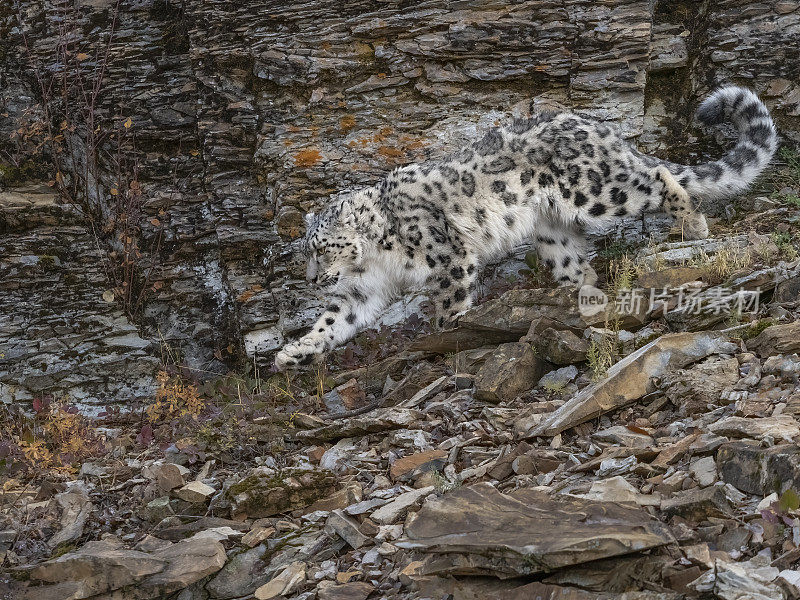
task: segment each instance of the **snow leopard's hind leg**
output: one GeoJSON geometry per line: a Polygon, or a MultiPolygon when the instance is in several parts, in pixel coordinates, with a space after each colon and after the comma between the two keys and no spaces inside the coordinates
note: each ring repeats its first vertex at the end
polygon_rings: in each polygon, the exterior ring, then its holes
{"type": "Polygon", "coordinates": [[[708,237],[708,227],[704,215],[694,206],[688,193],[675,178],[666,167],[660,166],[654,169],[653,178],[664,185],[661,194],[661,207],[663,211],[675,217],[677,222],[681,227],[685,239],[690,240],[704,239],[708,237]]]}
{"type": "Polygon", "coordinates": [[[434,322],[436,327],[441,329],[454,324],[458,317],[470,308],[478,274],[477,263],[469,257],[459,257],[444,264],[439,265],[428,279],[430,291],[429,298],[434,306],[434,322]]]}
{"type": "Polygon", "coordinates": [[[569,286],[580,287],[584,285],[594,285],[597,281],[597,275],[587,259],[586,241],[583,232],[576,228],[542,219],[537,225],[535,237],[538,253],[542,261],[551,271],[554,280],[561,286],[569,286]]]}

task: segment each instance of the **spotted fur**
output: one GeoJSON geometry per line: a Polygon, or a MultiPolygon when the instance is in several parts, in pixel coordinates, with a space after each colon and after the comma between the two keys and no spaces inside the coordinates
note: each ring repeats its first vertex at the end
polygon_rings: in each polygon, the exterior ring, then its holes
{"type": "Polygon", "coordinates": [[[361,328],[372,323],[389,302],[414,287],[427,285],[436,310],[436,325],[445,326],[470,307],[479,266],[506,253],[525,240],[535,239],[540,256],[561,285],[595,284],[597,277],[587,260],[584,231],[608,229],[620,218],[661,210],[676,217],[689,240],[707,237],[708,227],[699,206],[703,199],[729,197],[745,189],[770,161],[777,147],[777,134],[767,108],[752,92],[735,86],[718,89],[698,107],[698,119],[708,125],[729,121],[739,132],[739,141],[723,159],[698,166],[683,166],[641,154],[621,137],[616,128],[573,113],[544,113],[488,131],[479,142],[437,163],[415,164],[396,169],[377,185],[336,200],[318,216],[309,215],[304,243],[309,256],[307,279],[332,286],[327,309],[308,334],[284,347],[275,360],[280,370],[310,363],[317,356],[351,338],[361,328]]]}

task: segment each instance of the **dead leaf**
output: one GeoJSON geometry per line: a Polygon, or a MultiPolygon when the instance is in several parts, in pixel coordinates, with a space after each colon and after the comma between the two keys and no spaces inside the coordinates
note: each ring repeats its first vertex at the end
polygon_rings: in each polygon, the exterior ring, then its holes
{"type": "Polygon", "coordinates": [[[638,434],[650,436],[650,433],[643,429],[637,426],[633,425],[626,425],[626,428],[630,431],[638,434]]]}

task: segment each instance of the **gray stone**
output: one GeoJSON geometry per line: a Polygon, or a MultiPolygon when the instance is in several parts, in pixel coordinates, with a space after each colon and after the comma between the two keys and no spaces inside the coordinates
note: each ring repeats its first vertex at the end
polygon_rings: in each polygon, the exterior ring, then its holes
{"type": "Polygon", "coordinates": [[[540,378],[538,385],[545,388],[563,388],[577,377],[578,373],[578,368],[572,364],[547,373],[540,378]]]}
{"type": "Polygon", "coordinates": [[[168,563],[164,570],[148,577],[138,584],[131,594],[132,600],[148,600],[165,597],[213,574],[220,570],[226,563],[226,551],[220,542],[209,538],[192,538],[173,544],[166,548],[153,552],[153,556],[168,563]]]}
{"type": "Polygon", "coordinates": [[[409,509],[417,504],[424,498],[435,490],[432,486],[412,490],[401,494],[388,503],[375,510],[370,516],[372,520],[385,525],[394,523],[400,518],[407,513],[409,509]]]}
{"type": "Polygon", "coordinates": [[[689,520],[701,521],[710,517],[725,517],[731,514],[732,508],[722,486],[718,485],[705,488],[695,488],[685,491],[678,492],[671,498],[662,500],[661,509],[664,514],[669,517],[677,515],[689,520]]]}
{"type": "Polygon", "coordinates": [[[177,497],[189,503],[206,503],[217,491],[212,487],[199,481],[192,481],[182,487],[174,492],[177,497]]]}
{"type": "Polygon", "coordinates": [[[800,437],[800,424],[792,415],[781,415],[758,418],[730,417],[724,418],[709,425],[709,430],[718,435],[739,438],[767,439],[791,442],[796,438],[800,437]]]}
{"type": "Polygon", "coordinates": [[[31,580],[56,584],[72,581],[80,585],[81,593],[72,597],[83,598],[104,593],[142,582],[147,577],[161,572],[167,567],[167,561],[154,555],[124,548],[118,541],[103,541],[89,542],[77,551],[71,552],[36,566],[30,573],[31,580]]]}
{"type": "Polygon", "coordinates": [[[161,462],[150,465],[142,469],[142,475],[150,479],[155,480],[160,490],[164,492],[168,492],[176,488],[186,485],[186,479],[190,473],[189,469],[183,466],[172,463],[165,463],[161,462]]]}
{"type": "Polygon", "coordinates": [[[108,539],[97,542],[89,542],[80,549],[39,565],[30,572],[31,580],[56,584],[40,588],[29,588],[23,596],[24,600],[35,600],[39,598],[48,600],[88,598],[107,594],[111,597],[122,597],[126,600],[155,600],[166,597],[216,572],[225,564],[226,558],[224,547],[216,540],[196,538],[165,546],[148,553],[125,549],[118,540],[108,539]]]}
{"type": "Polygon", "coordinates": [[[206,589],[212,598],[222,599],[243,597],[253,593],[258,587],[268,581],[272,574],[264,572],[264,558],[267,553],[267,546],[262,544],[248,550],[234,554],[226,563],[222,569],[206,584],[206,589]]]}
{"type": "Polygon", "coordinates": [[[340,420],[328,425],[312,430],[297,432],[296,437],[303,440],[322,441],[328,441],[339,440],[343,438],[356,437],[379,432],[405,428],[409,428],[413,422],[423,418],[424,413],[416,409],[398,408],[388,408],[374,411],[370,413],[340,420]]]}
{"type": "Polygon", "coordinates": [[[370,583],[364,582],[352,582],[339,585],[330,581],[321,581],[318,587],[317,596],[318,600],[366,600],[375,588],[370,583]]]}
{"type": "Polygon", "coordinates": [[[527,339],[531,339],[537,354],[546,360],[556,365],[568,365],[586,361],[590,343],[569,330],[555,330],[547,327],[541,334],[528,334],[527,339]]]}
{"type": "Polygon", "coordinates": [[[681,414],[690,415],[709,412],[709,405],[714,406],[723,405],[729,403],[722,398],[723,391],[732,387],[739,380],[739,365],[736,358],[712,356],[688,369],[677,370],[666,377],[665,382],[669,385],[666,394],[673,404],[680,408],[681,414]]]}
{"type": "Polygon", "coordinates": [[[619,425],[595,432],[591,437],[600,442],[605,442],[615,446],[622,446],[636,448],[654,448],[655,442],[651,436],[633,431],[627,427],[619,425]]]}
{"type": "Polygon", "coordinates": [[[357,549],[366,544],[369,538],[359,530],[359,524],[353,519],[345,515],[343,511],[337,509],[331,512],[326,522],[325,529],[338,535],[348,543],[352,548],[357,549]]]}
{"type": "Polygon", "coordinates": [[[706,487],[715,483],[717,479],[717,470],[715,460],[711,455],[706,457],[698,458],[691,461],[689,469],[695,479],[701,487],[706,487]]]}
{"type": "Polygon", "coordinates": [[[66,491],[58,494],[54,497],[62,510],[61,517],[61,530],[51,537],[47,544],[54,549],[61,544],[70,542],[77,539],[83,534],[84,526],[93,507],[86,490],[81,487],[76,486],[66,491]]]}
{"type": "Polygon", "coordinates": [[[143,518],[152,522],[158,522],[175,514],[173,507],[174,501],[167,496],[162,496],[150,501],[141,511],[143,518]]]}
{"type": "Polygon", "coordinates": [[[475,377],[475,396],[482,400],[495,403],[516,398],[520,394],[534,388],[542,375],[547,369],[547,365],[534,351],[530,344],[522,342],[501,344],[478,371],[475,377]]]}
{"type": "Polygon", "coordinates": [[[800,300],[800,275],[796,275],[784,281],[779,282],[776,286],[773,296],[773,299],[777,302],[795,302],[800,300]]]}
{"type": "Polygon", "coordinates": [[[272,600],[273,598],[289,596],[305,581],[306,569],[305,563],[301,562],[294,562],[287,566],[272,579],[255,590],[254,597],[258,600],[272,600]]]}
{"type": "Polygon", "coordinates": [[[791,354],[796,352],[800,352],[800,321],[796,321],[791,323],[774,325],[767,328],[754,338],[746,342],[748,349],[754,351],[764,357],[776,354],[791,354]]]}
{"type": "Polygon", "coordinates": [[[717,449],[717,462],[721,479],[744,492],[764,496],[774,492],[781,493],[788,489],[800,489],[800,447],[793,444],[782,444],[765,449],[755,442],[738,441],[724,444],[717,449]]]}
{"type": "Polygon", "coordinates": [[[361,501],[363,494],[362,486],[357,482],[352,482],[347,484],[341,489],[326,497],[315,502],[306,509],[310,512],[319,510],[324,511],[330,511],[338,509],[343,509],[361,501]]]}

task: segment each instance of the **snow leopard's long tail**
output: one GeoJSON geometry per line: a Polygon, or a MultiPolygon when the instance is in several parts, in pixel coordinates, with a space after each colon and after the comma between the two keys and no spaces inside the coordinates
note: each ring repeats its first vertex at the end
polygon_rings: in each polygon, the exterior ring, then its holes
{"type": "Polygon", "coordinates": [[[714,125],[729,121],[740,135],[737,144],[726,156],[719,160],[700,165],[685,167],[677,172],[673,171],[673,165],[667,165],[690,195],[699,199],[726,198],[745,190],[770,162],[777,148],[778,138],[776,129],[767,107],[752,91],[737,86],[726,86],[718,89],[702,102],[697,111],[696,118],[705,125],[714,125]]]}

